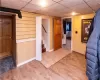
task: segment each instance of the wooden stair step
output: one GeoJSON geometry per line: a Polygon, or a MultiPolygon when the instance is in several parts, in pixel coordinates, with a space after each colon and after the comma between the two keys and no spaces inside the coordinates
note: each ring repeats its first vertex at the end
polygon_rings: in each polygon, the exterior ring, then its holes
{"type": "Polygon", "coordinates": [[[44,48],[44,44],[42,44],[42,48],[44,48]]]}
{"type": "Polygon", "coordinates": [[[46,48],[42,48],[42,53],[46,52],[46,48]]]}

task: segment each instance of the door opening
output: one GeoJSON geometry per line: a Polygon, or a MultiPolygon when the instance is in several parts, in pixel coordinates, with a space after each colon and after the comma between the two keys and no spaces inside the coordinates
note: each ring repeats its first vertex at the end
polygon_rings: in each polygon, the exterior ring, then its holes
{"type": "Polygon", "coordinates": [[[0,15],[0,74],[1,74],[9,70],[10,69],[14,68],[16,64],[16,37],[15,33],[16,35],[15,24],[15,16],[13,15],[0,15]]]}
{"type": "Polygon", "coordinates": [[[50,27],[50,21],[49,17],[47,17],[37,16],[36,19],[36,60],[37,60],[41,61],[42,59],[42,53],[43,53],[50,50],[50,29],[49,31],[50,27]]]}
{"type": "Polygon", "coordinates": [[[49,30],[49,19],[42,19],[42,53],[43,53],[49,50],[49,32],[48,34],[49,30]]]}
{"type": "Polygon", "coordinates": [[[71,39],[72,27],[72,22],[71,18],[65,18],[67,19],[63,19],[63,36],[62,43],[62,47],[66,49],[71,50],[71,39]]]}

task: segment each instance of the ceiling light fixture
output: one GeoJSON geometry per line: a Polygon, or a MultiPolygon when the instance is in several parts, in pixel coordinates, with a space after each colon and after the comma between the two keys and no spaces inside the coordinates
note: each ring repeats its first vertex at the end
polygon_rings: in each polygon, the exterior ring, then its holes
{"type": "Polygon", "coordinates": [[[47,5],[46,0],[41,0],[40,5],[42,7],[46,7],[47,5]]]}
{"type": "Polygon", "coordinates": [[[76,12],[72,12],[71,15],[73,15],[73,16],[78,14],[76,12]]]}

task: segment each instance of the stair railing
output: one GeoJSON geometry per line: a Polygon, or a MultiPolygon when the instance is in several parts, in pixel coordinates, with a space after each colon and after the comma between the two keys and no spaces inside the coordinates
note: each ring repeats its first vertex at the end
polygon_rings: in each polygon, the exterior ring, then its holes
{"type": "Polygon", "coordinates": [[[46,33],[47,33],[46,29],[44,27],[42,23],[42,27],[45,32],[46,33]]]}

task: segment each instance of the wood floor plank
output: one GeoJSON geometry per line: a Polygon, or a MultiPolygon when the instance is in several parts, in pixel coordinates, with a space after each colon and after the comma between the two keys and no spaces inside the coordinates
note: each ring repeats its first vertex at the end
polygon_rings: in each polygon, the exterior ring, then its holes
{"type": "Polygon", "coordinates": [[[51,68],[47,68],[40,62],[35,60],[28,63],[24,65],[9,71],[1,75],[0,76],[0,80],[87,80],[86,73],[86,63],[85,58],[84,56],[79,54],[80,53],[72,53],[70,54],[69,54],[65,57],[59,61],[55,64],[50,67],[51,68]]]}
{"type": "Polygon", "coordinates": [[[54,65],[49,68],[61,76],[65,79],[72,80],[87,80],[86,73],[86,66],[85,57],[84,56],[79,54],[80,53],[72,53],[70,54],[58,62],[54,65]]]}
{"type": "Polygon", "coordinates": [[[82,70],[83,72],[86,71],[86,60],[84,55],[77,53],[73,52],[75,53],[72,53],[68,55],[64,58],[59,61],[60,62],[66,65],[67,64],[69,64],[77,67],[77,68],[82,70]]]}
{"type": "MultiPolygon", "coordinates": [[[[42,79],[41,80],[54,80],[55,79],[55,80],[65,80],[63,78],[58,75],[57,74],[49,70],[49,69],[46,68],[41,63],[37,61],[31,62],[31,64],[30,65],[35,66],[34,70],[37,72],[38,78],[40,76],[42,79]]],[[[39,80],[40,80],[40,79],[39,80]]]]}
{"type": "Polygon", "coordinates": [[[71,52],[72,51],[68,50],[62,48],[55,51],[42,53],[44,54],[42,56],[43,58],[41,62],[46,68],[48,68],[52,65],[59,61],[59,60],[63,58],[67,55],[71,53],[71,52]]]}

